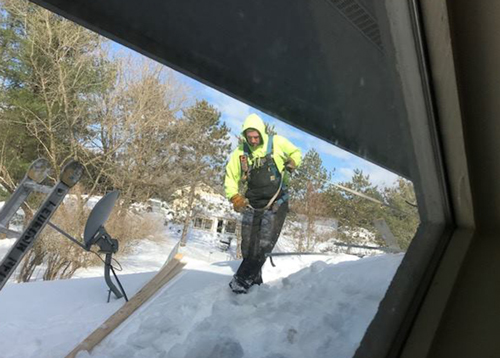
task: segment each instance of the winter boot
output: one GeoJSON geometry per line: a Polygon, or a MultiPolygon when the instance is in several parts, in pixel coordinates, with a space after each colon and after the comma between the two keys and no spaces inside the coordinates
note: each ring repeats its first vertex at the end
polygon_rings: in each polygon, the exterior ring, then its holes
{"type": "Polygon", "coordinates": [[[261,270],[255,279],[254,278],[253,284],[255,284],[259,285],[263,284],[262,273],[262,272],[261,270]]]}
{"type": "Polygon", "coordinates": [[[246,294],[251,286],[251,283],[248,282],[236,276],[233,276],[233,278],[229,284],[229,286],[234,293],[239,294],[246,294]]]}

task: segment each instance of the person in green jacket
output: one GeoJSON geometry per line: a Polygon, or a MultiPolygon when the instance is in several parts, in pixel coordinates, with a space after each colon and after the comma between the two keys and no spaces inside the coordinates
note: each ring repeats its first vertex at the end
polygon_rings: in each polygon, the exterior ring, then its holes
{"type": "Polygon", "coordinates": [[[241,231],[242,239],[241,248],[243,259],[241,264],[229,285],[235,293],[246,293],[252,285],[262,283],[261,269],[267,259],[266,255],[272,251],[278,239],[288,211],[288,201],[287,186],[291,172],[301,164],[301,151],[287,139],[278,135],[268,135],[263,121],[258,115],[252,114],[246,118],[243,126],[242,135],[244,139],[233,152],[226,167],[225,184],[225,190],[226,196],[231,202],[235,211],[242,213],[242,227],[241,231]],[[246,184],[246,191],[243,195],[239,191],[242,184],[246,184]]]}

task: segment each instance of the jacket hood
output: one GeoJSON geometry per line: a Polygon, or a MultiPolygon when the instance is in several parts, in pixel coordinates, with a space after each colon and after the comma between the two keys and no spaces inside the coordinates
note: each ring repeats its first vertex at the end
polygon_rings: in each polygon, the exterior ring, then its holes
{"type": "Polygon", "coordinates": [[[258,131],[262,139],[262,143],[257,147],[260,147],[264,145],[267,145],[268,135],[266,134],[266,130],[265,125],[263,121],[259,116],[255,114],[250,114],[245,120],[242,129],[242,135],[245,139],[246,142],[245,130],[250,129],[254,129],[258,131]]]}

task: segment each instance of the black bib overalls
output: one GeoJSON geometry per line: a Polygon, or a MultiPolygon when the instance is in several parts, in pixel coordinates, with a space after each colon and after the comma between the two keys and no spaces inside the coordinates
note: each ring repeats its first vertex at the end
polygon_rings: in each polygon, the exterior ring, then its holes
{"type": "Polygon", "coordinates": [[[281,175],[277,169],[274,161],[270,155],[263,158],[256,158],[249,173],[248,180],[248,189],[245,195],[248,199],[251,205],[255,210],[249,209],[243,213],[241,234],[242,238],[241,248],[243,257],[243,261],[238,270],[235,276],[243,285],[249,287],[254,284],[262,284],[261,269],[266,260],[266,255],[272,251],[278,239],[284,223],[288,209],[288,201],[283,201],[280,206],[275,205],[266,210],[258,210],[265,207],[279,189],[280,192],[276,199],[277,202],[284,194],[284,190],[280,189],[281,175]]]}

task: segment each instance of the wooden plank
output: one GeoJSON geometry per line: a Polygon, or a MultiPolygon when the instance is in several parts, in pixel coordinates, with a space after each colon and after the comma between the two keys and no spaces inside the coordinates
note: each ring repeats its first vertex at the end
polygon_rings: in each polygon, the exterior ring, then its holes
{"type": "Polygon", "coordinates": [[[183,254],[178,254],[166,265],[132,298],[102,324],[83,341],[68,354],[65,358],[75,358],[79,351],[87,351],[90,353],[94,347],[98,344],[124,321],[155,293],[180,272],[185,264],[181,262],[183,254]]]}

